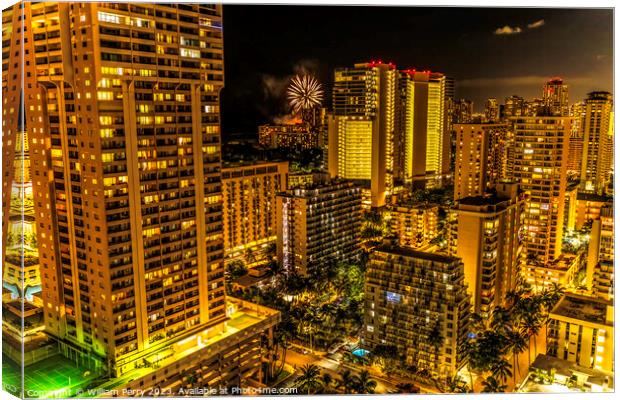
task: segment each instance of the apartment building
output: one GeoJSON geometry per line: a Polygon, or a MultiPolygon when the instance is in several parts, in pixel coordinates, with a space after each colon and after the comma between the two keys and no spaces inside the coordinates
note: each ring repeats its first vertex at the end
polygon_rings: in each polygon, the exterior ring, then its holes
{"type": "Polygon", "coordinates": [[[586,276],[587,287],[591,291],[593,295],[609,300],[613,300],[614,294],[613,288],[614,284],[614,226],[613,203],[608,203],[601,208],[599,217],[593,221],[588,249],[586,276]]]}
{"type": "Polygon", "coordinates": [[[362,345],[370,351],[377,346],[384,345],[396,346],[398,354],[402,356],[407,364],[423,368],[444,378],[451,377],[462,367],[465,361],[460,349],[466,338],[470,308],[462,263],[458,258],[415,250],[410,248],[386,244],[375,249],[371,254],[365,277],[365,324],[362,345]]]}
{"type": "Polygon", "coordinates": [[[543,263],[550,262],[559,257],[561,253],[564,222],[564,212],[566,184],[566,172],[568,157],[568,146],[570,134],[570,117],[543,116],[519,117],[512,119],[515,129],[512,179],[518,182],[529,198],[524,222],[527,253],[536,257],[543,263]]]}
{"type": "Polygon", "coordinates": [[[419,249],[429,245],[432,240],[436,238],[439,233],[438,220],[439,206],[435,204],[425,203],[421,204],[403,204],[391,205],[387,207],[384,214],[386,222],[389,225],[390,233],[396,237],[399,245],[419,249]]]}
{"type": "Polygon", "coordinates": [[[479,196],[483,195],[485,191],[493,186],[501,180],[509,177],[511,151],[514,139],[511,127],[507,124],[455,124],[453,128],[456,134],[456,150],[454,180],[454,199],[457,200],[464,197],[479,196]]]}
{"type": "Polygon", "coordinates": [[[277,199],[277,256],[287,273],[297,273],[303,276],[313,273],[319,273],[322,265],[340,262],[358,262],[361,254],[360,240],[362,217],[362,198],[360,188],[350,181],[332,180],[294,189],[278,194],[277,199]]]}
{"type": "Polygon", "coordinates": [[[547,342],[547,354],[564,360],[571,361],[580,366],[609,372],[613,372],[614,347],[613,302],[567,292],[550,313],[550,321],[547,342]]]}
{"type": "Polygon", "coordinates": [[[462,260],[464,267],[465,281],[472,299],[473,311],[485,317],[490,317],[494,308],[503,305],[507,292],[515,288],[518,275],[524,260],[523,245],[521,236],[526,202],[526,196],[516,183],[499,183],[493,192],[482,196],[466,197],[457,201],[451,212],[455,214],[450,225],[451,235],[450,253],[462,260]]]}
{"type": "Polygon", "coordinates": [[[275,247],[277,232],[276,222],[277,218],[276,194],[287,189],[288,162],[258,162],[247,164],[240,163],[222,166],[223,224],[224,252],[227,262],[234,260],[242,260],[248,267],[257,266],[268,262],[270,256],[269,251],[271,247],[275,247]]]}
{"type": "MultiPolygon", "coordinates": [[[[223,86],[222,5],[188,4],[25,2],[3,12],[3,103],[13,105],[22,94],[32,170],[34,205],[46,334],[56,339],[62,354],[78,363],[87,362],[115,377],[129,373],[166,349],[198,334],[213,335],[231,330],[226,324],[231,318],[224,286],[219,107],[219,93],[223,86]],[[18,74],[24,77],[23,94],[16,88],[18,74]]],[[[7,140],[14,140],[17,118],[9,118],[3,128],[7,140]]]]}

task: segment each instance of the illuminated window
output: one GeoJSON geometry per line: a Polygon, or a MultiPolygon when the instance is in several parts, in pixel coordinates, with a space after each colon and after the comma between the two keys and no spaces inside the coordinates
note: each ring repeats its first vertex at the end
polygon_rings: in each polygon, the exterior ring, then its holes
{"type": "Polygon", "coordinates": [[[98,11],[98,20],[104,22],[120,24],[122,19],[123,24],[126,20],[125,17],[115,14],[100,11],[99,13],[98,11]]]}
{"type": "Polygon", "coordinates": [[[180,54],[182,57],[199,58],[200,58],[200,51],[191,49],[181,48],[180,50],[180,54]]]}
{"type": "Polygon", "coordinates": [[[105,101],[109,100],[113,100],[113,92],[107,91],[99,91],[98,93],[97,91],[97,96],[98,100],[105,101]]]}
{"type": "Polygon", "coordinates": [[[100,129],[100,137],[103,138],[109,138],[113,137],[114,131],[113,129],[100,129]]]}

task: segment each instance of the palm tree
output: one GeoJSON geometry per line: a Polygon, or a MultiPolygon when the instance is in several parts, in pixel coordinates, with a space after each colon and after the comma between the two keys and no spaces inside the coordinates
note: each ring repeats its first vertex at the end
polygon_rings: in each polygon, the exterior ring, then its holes
{"type": "Polygon", "coordinates": [[[499,379],[502,384],[506,382],[507,378],[514,376],[513,375],[510,363],[506,360],[504,358],[500,358],[500,360],[493,364],[491,367],[492,376],[497,379],[499,379]]]}
{"type": "Polygon", "coordinates": [[[483,382],[483,388],[482,392],[487,393],[501,393],[505,391],[507,387],[506,385],[502,384],[496,380],[493,376],[488,376],[483,382]]]}
{"type": "Polygon", "coordinates": [[[531,366],[531,352],[530,350],[531,346],[532,338],[534,338],[534,345],[536,355],[537,353],[537,349],[536,336],[540,328],[540,321],[539,310],[532,309],[530,314],[525,317],[523,321],[523,327],[528,337],[528,361],[531,366]]]}
{"type": "Polygon", "coordinates": [[[348,370],[344,370],[341,374],[341,378],[337,381],[337,388],[342,389],[345,395],[346,394],[351,394],[353,390],[353,377],[350,370],[346,369],[348,370]]]}
{"type": "Polygon", "coordinates": [[[332,383],[334,382],[333,378],[329,373],[325,372],[322,376],[321,378],[322,388],[321,392],[325,394],[329,394],[333,393],[332,390],[332,383]]]}
{"type": "Polygon", "coordinates": [[[396,389],[398,390],[398,393],[403,394],[418,393],[420,392],[420,388],[411,383],[407,382],[408,383],[400,383],[396,385],[396,389]]]}
{"type": "Polygon", "coordinates": [[[354,379],[354,386],[358,394],[373,394],[375,389],[377,385],[377,382],[371,379],[370,373],[366,370],[361,371],[354,379]]]}
{"type": "Polygon", "coordinates": [[[306,391],[308,395],[315,391],[320,385],[320,370],[318,366],[310,364],[306,364],[301,367],[301,374],[295,381],[301,391],[306,391]]]}
{"type": "Polygon", "coordinates": [[[446,387],[442,391],[450,393],[469,393],[470,390],[469,387],[463,379],[458,375],[454,375],[454,376],[446,380],[446,387]]]}
{"type": "Polygon", "coordinates": [[[491,327],[498,332],[504,332],[508,326],[511,320],[511,316],[508,310],[504,307],[498,306],[493,310],[491,320],[491,327]]]}
{"type": "MultiPolygon", "coordinates": [[[[520,375],[518,359],[519,354],[523,352],[527,346],[527,338],[526,334],[514,328],[508,335],[509,342],[508,349],[512,352],[513,356],[513,372],[516,366],[516,372],[520,375]]],[[[516,380],[517,374],[514,374],[514,384],[516,387],[516,380]]]]}

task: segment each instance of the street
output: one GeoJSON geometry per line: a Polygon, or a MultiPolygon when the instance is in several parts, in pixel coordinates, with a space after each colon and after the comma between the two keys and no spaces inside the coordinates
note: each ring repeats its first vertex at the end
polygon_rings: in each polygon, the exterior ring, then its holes
{"type": "MultiPolygon", "coordinates": [[[[325,372],[329,373],[335,380],[340,379],[340,371],[348,370],[355,375],[361,372],[361,368],[352,367],[346,366],[335,360],[326,356],[314,355],[310,353],[304,354],[298,348],[292,347],[287,350],[286,359],[286,363],[296,369],[296,373],[284,380],[281,386],[286,387],[290,387],[294,386],[294,381],[299,375],[299,371],[300,367],[306,364],[313,364],[318,366],[322,369],[322,373],[325,372]]],[[[380,377],[370,371],[373,380],[377,382],[375,393],[380,394],[384,394],[396,391],[396,385],[403,382],[402,381],[390,378],[380,377]]],[[[422,387],[417,383],[413,383],[417,386],[421,387],[422,393],[437,393],[436,389],[427,387],[422,387]]]]}

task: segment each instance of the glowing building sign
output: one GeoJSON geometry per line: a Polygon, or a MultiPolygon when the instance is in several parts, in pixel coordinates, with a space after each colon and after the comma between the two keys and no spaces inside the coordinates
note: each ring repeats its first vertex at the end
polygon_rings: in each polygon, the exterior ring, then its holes
{"type": "Polygon", "coordinates": [[[401,299],[401,295],[399,294],[387,291],[386,292],[386,299],[388,302],[395,303],[400,303],[401,299]]]}

